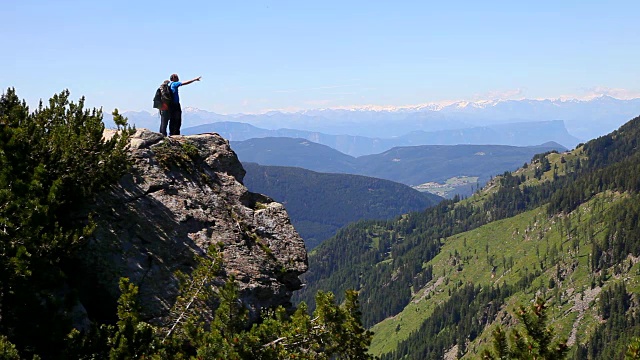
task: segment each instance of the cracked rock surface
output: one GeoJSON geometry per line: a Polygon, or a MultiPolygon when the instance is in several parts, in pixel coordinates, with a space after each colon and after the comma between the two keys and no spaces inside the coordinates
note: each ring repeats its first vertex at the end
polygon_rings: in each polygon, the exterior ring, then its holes
{"type": "MultiPolygon", "coordinates": [[[[94,283],[94,297],[106,296],[114,300],[119,295],[118,284],[119,277],[127,277],[139,287],[144,317],[152,321],[158,321],[166,316],[177,295],[178,283],[174,273],[179,270],[188,274],[196,264],[196,257],[203,255],[212,244],[223,244],[223,273],[213,283],[220,286],[230,274],[234,276],[239,287],[240,297],[252,316],[256,315],[261,308],[282,305],[289,308],[291,293],[301,287],[299,276],[307,270],[307,256],[303,241],[291,224],[287,213],[282,205],[265,196],[249,192],[241,183],[245,172],[228,142],[217,134],[207,134],[166,138],[145,129],[139,129],[131,140],[131,153],[134,168],[111,189],[100,195],[90,210],[97,227],[88,244],[88,249],[80,267],[94,283]]],[[[104,137],[113,136],[108,129],[104,137]]]]}

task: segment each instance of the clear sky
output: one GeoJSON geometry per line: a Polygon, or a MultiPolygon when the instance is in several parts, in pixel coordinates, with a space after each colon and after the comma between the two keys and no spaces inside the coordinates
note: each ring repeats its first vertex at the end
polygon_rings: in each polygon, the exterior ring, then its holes
{"type": "Polygon", "coordinates": [[[350,1],[346,0],[300,1],[162,1],[122,0],[99,1],[3,0],[0,9],[2,28],[0,35],[0,87],[15,87],[19,95],[33,105],[68,87],[74,99],[84,94],[89,105],[109,110],[151,110],[154,91],[174,71],[185,81],[200,75],[203,81],[181,88],[181,104],[221,113],[245,113],[276,109],[301,109],[372,104],[395,106],[452,100],[474,100],[500,98],[551,98],[606,93],[622,98],[640,95],[640,31],[637,25],[640,1],[556,1],[350,1]]]}

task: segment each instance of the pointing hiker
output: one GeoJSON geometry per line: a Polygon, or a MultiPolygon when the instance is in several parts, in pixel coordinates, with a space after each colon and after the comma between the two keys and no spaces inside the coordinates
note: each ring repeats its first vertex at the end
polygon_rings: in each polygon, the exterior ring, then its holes
{"type": "Polygon", "coordinates": [[[169,80],[164,80],[164,81],[157,90],[154,99],[154,108],[157,108],[159,110],[161,121],[160,128],[160,132],[163,136],[167,136],[167,128],[169,121],[170,116],[169,111],[169,107],[172,101],[173,96],[169,88],[169,80]]]}
{"type": "Polygon", "coordinates": [[[200,81],[201,77],[200,76],[196,78],[184,82],[180,82],[177,74],[172,74],[170,77],[171,82],[169,84],[169,88],[173,96],[172,102],[169,106],[169,127],[170,135],[180,135],[180,131],[182,119],[181,116],[182,114],[179,97],[179,93],[178,91],[180,86],[187,85],[192,83],[196,81],[200,81]]]}

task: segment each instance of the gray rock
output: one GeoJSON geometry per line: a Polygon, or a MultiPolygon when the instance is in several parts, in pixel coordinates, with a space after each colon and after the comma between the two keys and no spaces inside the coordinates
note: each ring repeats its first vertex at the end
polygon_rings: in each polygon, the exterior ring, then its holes
{"type": "MultiPolygon", "coordinates": [[[[105,293],[114,300],[119,296],[118,281],[120,277],[129,277],[139,288],[145,318],[159,323],[166,316],[176,297],[179,285],[175,275],[177,269],[188,274],[196,264],[195,257],[202,256],[212,244],[223,244],[223,274],[212,283],[219,286],[231,275],[235,277],[243,303],[255,318],[261,308],[280,305],[291,307],[290,298],[293,292],[301,287],[299,276],[307,270],[307,256],[303,241],[291,224],[287,213],[282,205],[265,196],[249,192],[241,183],[245,172],[228,142],[217,134],[208,134],[167,138],[145,129],[139,129],[132,138],[130,150],[134,166],[130,172],[108,191],[100,195],[90,210],[97,227],[82,258],[82,268],[89,272],[96,288],[105,289],[105,293]]],[[[113,136],[107,130],[105,137],[113,136]]]]}

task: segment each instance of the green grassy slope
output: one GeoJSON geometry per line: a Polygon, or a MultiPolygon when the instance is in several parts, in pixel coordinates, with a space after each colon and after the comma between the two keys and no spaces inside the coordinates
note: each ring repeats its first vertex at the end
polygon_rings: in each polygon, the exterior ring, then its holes
{"type": "MultiPolygon", "coordinates": [[[[513,310],[518,305],[530,302],[537,295],[544,295],[552,305],[552,325],[561,336],[572,339],[571,344],[587,340],[598,317],[595,307],[595,299],[603,287],[591,285],[601,279],[590,271],[591,240],[602,240],[607,225],[601,221],[614,205],[630,201],[640,201],[639,196],[611,193],[598,195],[567,216],[549,218],[544,207],[529,211],[508,219],[493,222],[474,230],[449,237],[436,257],[424,265],[433,265],[434,279],[424,287],[416,291],[411,301],[402,312],[373,326],[374,336],[371,352],[378,355],[394,350],[400,341],[408,339],[433,312],[435,307],[449,298],[450,292],[467,283],[490,286],[514,285],[527,273],[539,272],[529,286],[507,299],[505,308],[500,316],[510,317],[508,310],[513,310]]],[[[614,276],[614,269],[606,269],[606,287],[611,286],[611,282],[625,279],[628,289],[635,293],[639,290],[637,273],[640,268],[631,264],[631,257],[623,270],[614,276]]],[[[467,346],[471,358],[479,353],[487,341],[487,335],[499,318],[487,322],[487,330],[467,346]]]]}
{"type": "MultiPolygon", "coordinates": [[[[360,290],[364,322],[377,331],[370,351],[386,359],[413,358],[420,359],[441,358],[445,354],[473,358],[490,342],[489,333],[498,324],[514,326],[513,309],[542,295],[551,307],[551,321],[557,333],[568,338],[574,356],[606,359],[618,356],[631,335],[640,332],[640,319],[632,307],[638,301],[609,299],[638,298],[638,259],[640,255],[640,154],[638,147],[640,118],[635,118],[612,134],[596,139],[569,153],[548,153],[535,156],[527,166],[495,178],[480,192],[466,200],[445,202],[424,212],[408,214],[394,221],[353,224],[311,253],[307,289],[323,289],[339,292],[347,286],[360,290]],[[627,286],[618,291],[622,282],[627,286]]],[[[309,301],[304,291],[297,298],[309,301]]]]}

